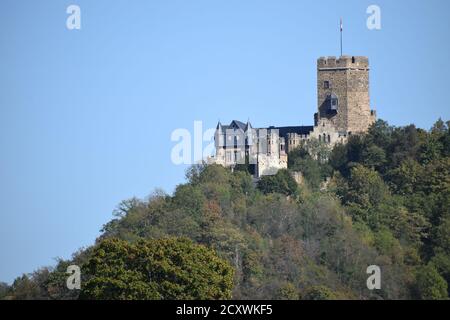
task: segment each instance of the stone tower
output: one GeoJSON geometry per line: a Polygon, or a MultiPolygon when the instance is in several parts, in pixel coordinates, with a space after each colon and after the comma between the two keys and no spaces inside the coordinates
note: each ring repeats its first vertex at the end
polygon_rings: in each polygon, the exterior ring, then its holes
{"type": "Polygon", "coordinates": [[[315,126],[326,122],[334,127],[340,134],[347,135],[366,132],[370,125],[375,121],[376,117],[375,111],[371,110],[370,106],[369,91],[369,62],[367,57],[345,56],[337,57],[322,57],[318,59],[317,65],[318,112],[315,116],[315,126]]]}

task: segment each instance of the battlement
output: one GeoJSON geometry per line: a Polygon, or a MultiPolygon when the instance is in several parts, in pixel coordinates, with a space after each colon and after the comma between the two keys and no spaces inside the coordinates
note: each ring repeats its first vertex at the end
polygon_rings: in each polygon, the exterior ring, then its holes
{"type": "Polygon", "coordinates": [[[369,61],[367,57],[361,56],[342,56],[340,57],[330,56],[327,57],[320,57],[317,61],[317,67],[320,71],[320,69],[340,69],[342,68],[347,69],[369,69],[369,61]]]}

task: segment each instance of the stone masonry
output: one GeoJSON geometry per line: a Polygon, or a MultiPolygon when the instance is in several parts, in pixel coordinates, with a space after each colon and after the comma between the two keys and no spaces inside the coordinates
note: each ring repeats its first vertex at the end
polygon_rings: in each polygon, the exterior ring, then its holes
{"type": "Polygon", "coordinates": [[[336,143],[345,143],[349,135],[365,133],[376,120],[376,112],[370,108],[369,85],[369,62],[367,57],[355,56],[343,56],[339,57],[322,57],[317,60],[317,112],[314,116],[314,126],[302,126],[255,128],[249,122],[245,124],[234,119],[230,125],[223,125],[219,122],[216,129],[215,141],[216,155],[208,161],[232,168],[239,164],[249,164],[255,177],[275,174],[279,169],[287,168],[287,154],[294,149],[314,139],[333,147],[336,143]]]}

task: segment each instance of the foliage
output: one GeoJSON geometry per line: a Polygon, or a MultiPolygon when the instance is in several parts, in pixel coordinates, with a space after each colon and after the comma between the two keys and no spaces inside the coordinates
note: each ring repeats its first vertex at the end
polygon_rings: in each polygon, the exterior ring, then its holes
{"type": "Polygon", "coordinates": [[[315,140],[311,142],[312,145],[309,149],[304,146],[301,146],[289,152],[288,159],[288,166],[291,171],[297,171],[302,173],[306,180],[309,187],[310,187],[314,190],[318,190],[322,183],[331,173],[331,167],[328,165],[327,161],[330,155],[330,151],[326,152],[325,145],[315,140]]]}
{"type": "Polygon", "coordinates": [[[421,299],[429,299],[434,300],[445,299],[448,297],[447,288],[448,288],[447,283],[443,278],[438,272],[434,266],[430,264],[420,268],[417,272],[417,287],[419,295],[421,299]]]}
{"type": "Polygon", "coordinates": [[[334,300],[337,298],[335,294],[328,288],[325,286],[314,286],[312,287],[307,289],[303,296],[304,301],[305,300],[334,300]]]}
{"type": "Polygon", "coordinates": [[[88,280],[83,286],[80,297],[82,299],[139,299],[226,299],[231,297],[233,270],[227,262],[217,257],[213,251],[203,246],[196,245],[187,239],[141,240],[133,244],[117,239],[106,239],[97,245],[84,269],[87,274],[88,280]]]}
{"type": "Polygon", "coordinates": [[[120,203],[94,246],[81,250],[68,260],[59,260],[54,268],[44,268],[17,278],[11,286],[0,285],[0,299],[77,299],[79,292],[65,288],[66,269],[69,264],[78,264],[83,270],[81,298],[110,299],[197,299],[201,298],[270,299],[447,299],[450,279],[450,123],[439,120],[429,132],[413,126],[395,127],[380,119],[363,135],[352,135],[346,144],[337,144],[331,152],[316,140],[291,151],[287,170],[281,170],[275,175],[262,178],[256,186],[245,164],[233,171],[218,165],[199,164],[189,168],[186,174],[187,182],[176,187],[172,196],[158,190],[145,200],[133,198],[120,203]],[[370,291],[366,285],[368,265],[378,265],[383,273],[381,290],[370,291]],[[298,187],[293,177],[292,172],[301,172],[306,182],[298,187]]]}
{"type": "Polygon", "coordinates": [[[278,193],[288,195],[294,195],[297,190],[297,183],[289,172],[288,170],[283,169],[278,171],[276,175],[270,176],[263,176],[258,183],[258,189],[265,193],[265,194],[270,193],[278,193]]]}

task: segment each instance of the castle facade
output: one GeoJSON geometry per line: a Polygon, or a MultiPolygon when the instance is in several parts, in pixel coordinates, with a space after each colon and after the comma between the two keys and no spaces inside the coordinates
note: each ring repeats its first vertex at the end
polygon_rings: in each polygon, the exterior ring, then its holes
{"type": "Polygon", "coordinates": [[[376,118],[376,112],[370,108],[369,87],[369,62],[367,57],[355,56],[343,56],[339,57],[322,57],[317,60],[317,111],[314,115],[314,126],[293,126],[283,127],[253,128],[250,122],[245,123],[235,120],[228,125],[223,125],[219,122],[216,128],[215,137],[215,144],[216,154],[209,162],[233,168],[240,164],[248,164],[255,177],[275,174],[280,169],[287,168],[288,153],[304,143],[315,139],[332,147],[338,143],[345,143],[349,135],[365,133],[376,118]]]}

